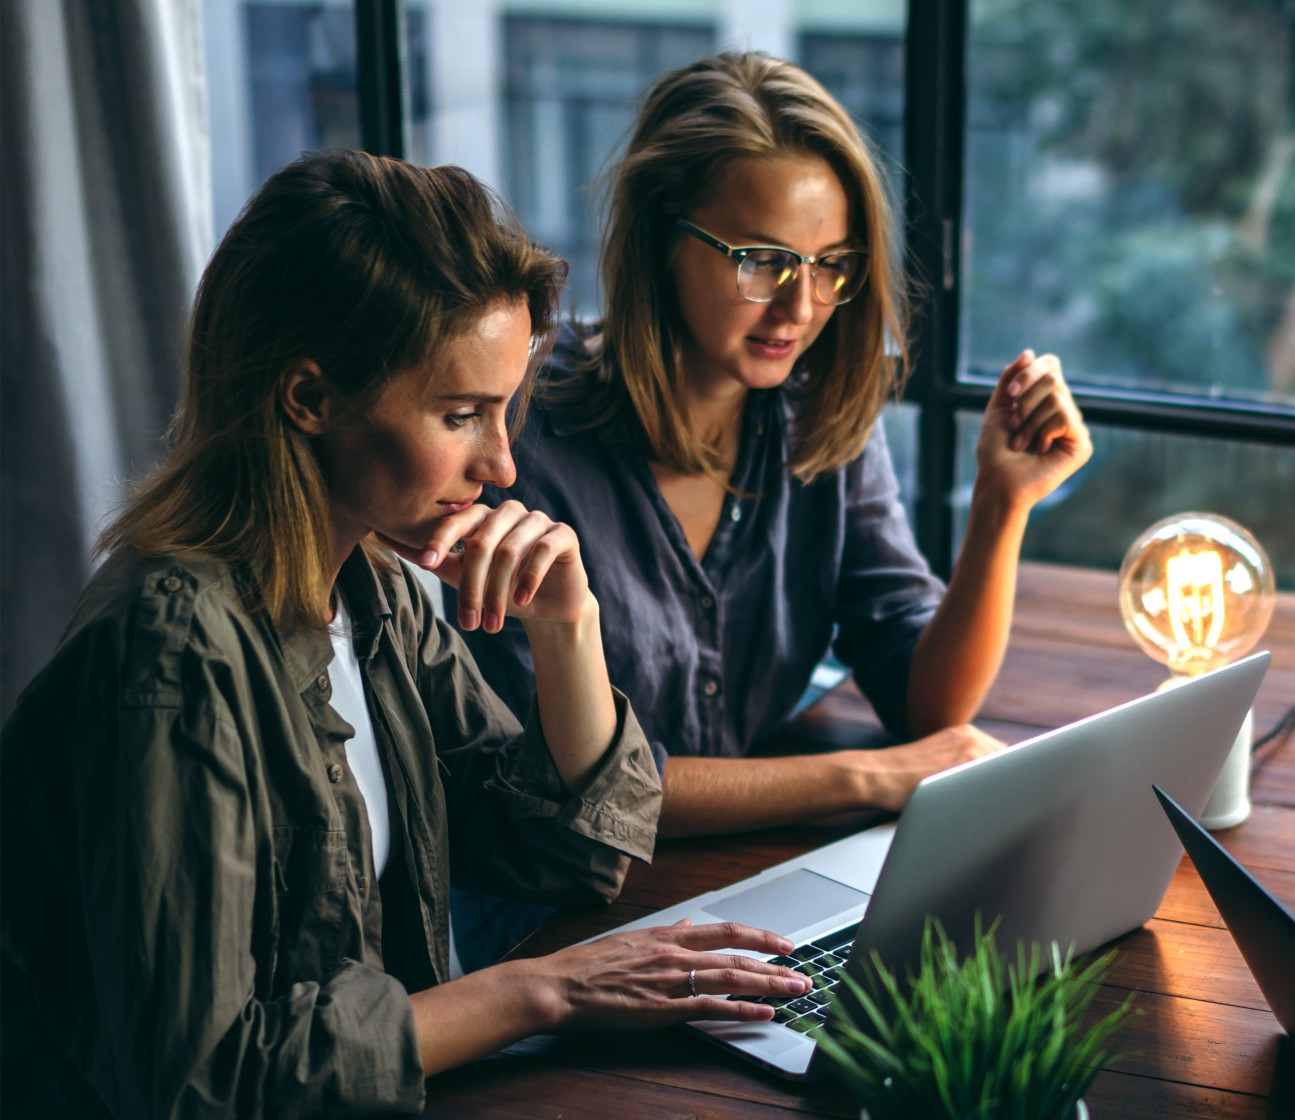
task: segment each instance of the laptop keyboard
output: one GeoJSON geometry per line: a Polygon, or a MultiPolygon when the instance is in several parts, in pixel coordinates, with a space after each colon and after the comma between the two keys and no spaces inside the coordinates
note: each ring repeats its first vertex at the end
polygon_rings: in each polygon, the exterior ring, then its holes
{"type": "Polygon", "coordinates": [[[768,958],[771,962],[810,976],[815,986],[800,997],[771,996],[755,999],[731,994],[730,1000],[746,999],[750,1002],[764,1003],[775,1007],[774,1020],[800,1033],[812,1035],[825,1024],[827,1007],[833,997],[833,993],[845,973],[844,966],[849,956],[860,923],[856,922],[845,928],[822,935],[794,949],[790,955],[768,958]]]}

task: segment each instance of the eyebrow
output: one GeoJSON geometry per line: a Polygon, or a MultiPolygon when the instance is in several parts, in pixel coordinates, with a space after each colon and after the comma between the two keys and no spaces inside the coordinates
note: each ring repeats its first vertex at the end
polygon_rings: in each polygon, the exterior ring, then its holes
{"type": "Polygon", "coordinates": [[[438,402],[453,403],[504,404],[508,399],[500,395],[476,392],[465,392],[462,393],[437,394],[435,398],[438,402]]]}
{"type": "MultiPolygon", "coordinates": [[[[730,242],[735,248],[756,247],[785,248],[790,249],[791,247],[780,241],[767,235],[757,233],[753,235],[754,240],[739,240],[730,242]]],[[[829,246],[811,255],[820,256],[833,252],[854,248],[851,237],[848,233],[844,240],[830,243],[829,246]]]]}

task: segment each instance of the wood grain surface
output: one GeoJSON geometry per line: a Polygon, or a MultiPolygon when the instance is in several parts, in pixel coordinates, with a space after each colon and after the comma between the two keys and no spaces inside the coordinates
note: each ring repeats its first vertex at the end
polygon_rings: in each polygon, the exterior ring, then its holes
{"type": "MultiPolygon", "coordinates": [[[[1136,1012],[1123,1039],[1124,1057],[1099,1073],[1086,1095],[1093,1119],[1150,1117],[1295,1118],[1295,1046],[1274,1019],[1192,866],[1184,858],[1154,919],[1112,944],[1118,954],[1092,1012],[1100,1015],[1136,992],[1136,1012]]],[[[796,1085],[768,1074],[682,1030],[641,1034],[530,1039],[512,1050],[428,1081],[427,1117],[608,1118],[754,1118],[758,1120],[857,1116],[857,1110],[837,1084],[796,1085]]],[[[1021,574],[1011,646],[1002,672],[976,723],[1011,743],[1152,691],[1166,672],[1140,652],[1125,631],[1116,607],[1114,574],[1058,566],[1026,565],[1021,574]]],[[[633,867],[620,900],[607,907],[565,913],[550,921],[517,951],[525,956],[552,951],[701,892],[717,888],[845,834],[844,828],[800,827],[712,839],[660,843],[652,867],[633,867]]],[[[1215,835],[1281,900],[1295,910],[1295,728],[1263,753],[1252,778],[1253,815],[1242,825],[1215,835]]],[[[1295,701],[1295,595],[1283,593],[1263,644],[1274,658],[1256,704],[1256,736],[1263,735],[1295,701]]],[[[805,713],[789,743],[839,747],[877,736],[877,724],[866,701],[847,683],[805,713]]]]}

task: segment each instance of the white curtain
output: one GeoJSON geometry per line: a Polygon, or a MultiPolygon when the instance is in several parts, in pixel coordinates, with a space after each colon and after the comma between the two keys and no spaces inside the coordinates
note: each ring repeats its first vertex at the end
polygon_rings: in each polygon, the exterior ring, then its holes
{"type": "Polygon", "coordinates": [[[160,437],[176,400],[186,311],[212,243],[208,136],[201,34],[201,0],[5,0],[0,6],[0,244],[3,254],[0,337],[0,714],[7,714],[21,689],[52,653],[90,568],[92,543],[129,481],[150,467],[161,450],[160,437]]]}

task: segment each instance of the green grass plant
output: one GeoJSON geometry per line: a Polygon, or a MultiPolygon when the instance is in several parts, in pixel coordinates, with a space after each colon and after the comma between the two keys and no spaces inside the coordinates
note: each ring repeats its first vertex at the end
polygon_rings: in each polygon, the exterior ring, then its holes
{"type": "Polygon", "coordinates": [[[970,952],[963,958],[938,921],[926,920],[917,970],[898,978],[873,953],[860,983],[846,975],[827,1026],[814,1033],[825,1056],[872,1120],[1071,1120],[1081,1097],[1100,1066],[1116,1060],[1112,1048],[1123,1020],[1131,1009],[1132,995],[1119,1007],[1086,1026],[1089,1007],[1115,956],[1113,951],[1081,965],[1052,945],[1045,961],[1038,946],[1017,945],[1015,962],[1007,960],[994,941],[995,926],[985,931],[978,916],[970,952]]]}

